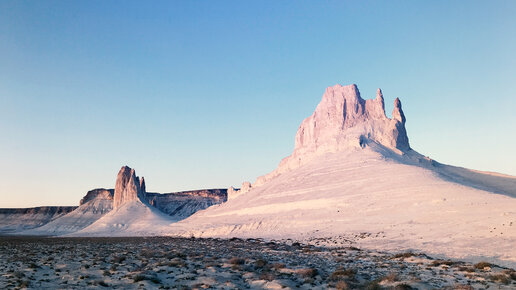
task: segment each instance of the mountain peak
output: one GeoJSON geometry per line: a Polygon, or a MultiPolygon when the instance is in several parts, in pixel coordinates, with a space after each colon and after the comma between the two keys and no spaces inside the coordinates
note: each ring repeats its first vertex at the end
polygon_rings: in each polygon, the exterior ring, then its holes
{"type": "Polygon", "coordinates": [[[276,175],[300,166],[317,155],[332,152],[363,148],[372,142],[382,145],[400,154],[410,150],[409,143],[405,127],[406,120],[402,110],[400,99],[396,99],[392,119],[388,118],[385,113],[384,97],[381,89],[377,89],[377,95],[375,99],[363,100],[356,84],[346,85],[336,85],[327,88],[313,114],[302,121],[295,138],[295,146],[293,154],[282,161],[277,170],[265,176],[258,178],[255,186],[261,184],[276,175]]]}

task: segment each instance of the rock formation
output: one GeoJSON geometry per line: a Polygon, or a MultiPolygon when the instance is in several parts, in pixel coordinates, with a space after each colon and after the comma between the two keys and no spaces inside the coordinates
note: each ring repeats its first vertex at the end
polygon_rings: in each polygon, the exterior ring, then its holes
{"type": "Polygon", "coordinates": [[[124,203],[128,201],[135,200],[144,200],[144,192],[141,188],[141,184],[144,185],[136,175],[135,170],[130,168],[127,166],[123,166],[120,170],[117,177],[114,193],[113,203],[113,207],[117,208],[124,203]]]}
{"type": "Polygon", "coordinates": [[[87,193],[80,201],[80,205],[82,205],[89,201],[94,199],[98,197],[101,197],[105,199],[113,199],[114,191],[115,190],[111,189],[97,188],[99,189],[94,189],[87,192],[87,193]]]}
{"type": "Polygon", "coordinates": [[[228,188],[227,193],[227,200],[233,199],[242,194],[248,192],[251,188],[252,186],[250,182],[248,181],[244,181],[246,182],[243,182],[241,187],[240,189],[236,189],[233,187],[228,188]]]}
{"type": "Polygon", "coordinates": [[[392,119],[387,118],[384,107],[383,93],[378,89],[376,98],[368,100],[362,99],[356,85],[352,84],[347,86],[336,85],[327,89],[314,113],[303,121],[296,135],[295,151],[316,151],[321,147],[327,150],[338,149],[350,146],[350,142],[357,141],[355,145],[361,145],[360,141],[366,139],[377,142],[389,148],[404,151],[410,148],[405,129],[405,117],[401,108],[400,99],[396,99],[392,119]]]}
{"type": "Polygon", "coordinates": [[[142,176],[140,180],[140,187],[143,194],[144,195],[146,194],[146,190],[145,181],[144,177],[142,176]]]}
{"type": "Polygon", "coordinates": [[[267,175],[258,178],[253,187],[258,186],[281,173],[294,169],[309,161],[318,155],[331,152],[362,148],[373,142],[388,148],[401,155],[411,149],[405,127],[406,120],[402,110],[401,101],[396,97],[392,120],[386,116],[382,91],[378,89],[376,98],[365,100],[361,97],[356,84],[346,86],[338,85],[327,88],[320,102],[312,115],[302,121],[295,138],[295,147],[292,155],[282,160],[278,168],[267,175]]]}

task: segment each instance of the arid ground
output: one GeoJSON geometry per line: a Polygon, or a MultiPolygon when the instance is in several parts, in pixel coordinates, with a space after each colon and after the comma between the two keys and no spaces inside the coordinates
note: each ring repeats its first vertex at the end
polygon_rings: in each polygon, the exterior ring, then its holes
{"type": "Polygon", "coordinates": [[[1,237],[0,242],[0,288],[101,288],[190,289],[213,288],[235,289],[261,288],[278,289],[282,288],[321,289],[329,288],[346,289],[436,289],[440,288],[459,289],[516,288],[516,271],[486,263],[470,264],[457,261],[434,259],[423,254],[410,252],[394,254],[366,251],[355,248],[328,248],[301,244],[291,241],[265,241],[253,239],[198,239],[158,237],[150,238],[65,238],[1,237]]]}

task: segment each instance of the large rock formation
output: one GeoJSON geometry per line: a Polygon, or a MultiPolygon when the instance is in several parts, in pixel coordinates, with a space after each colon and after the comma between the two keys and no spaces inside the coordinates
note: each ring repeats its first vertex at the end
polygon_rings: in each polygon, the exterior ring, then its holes
{"type": "Polygon", "coordinates": [[[104,199],[113,200],[114,193],[114,189],[110,189],[98,188],[99,189],[94,189],[87,192],[87,193],[80,201],[80,205],[82,205],[93,199],[100,197],[104,199]]]}
{"type": "Polygon", "coordinates": [[[305,119],[301,124],[296,134],[294,151],[292,155],[282,160],[278,168],[269,174],[258,178],[253,187],[258,186],[270,179],[282,173],[299,167],[315,157],[327,153],[362,148],[373,142],[384,146],[401,155],[410,150],[410,146],[405,127],[406,120],[402,109],[400,100],[396,97],[392,120],[386,116],[382,91],[378,89],[376,99],[363,100],[356,85],[352,84],[347,86],[337,85],[327,88],[320,102],[312,115],[305,119]]]}
{"type": "Polygon", "coordinates": [[[296,136],[295,151],[301,152],[305,151],[316,151],[320,149],[331,151],[354,145],[362,146],[365,139],[374,141],[392,149],[403,151],[410,149],[405,129],[405,117],[402,110],[400,99],[396,99],[392,120],[385,115],[383,94],[379,88],[376,99],[362,100],[356,84],[346,86],[336,85],[327,89],[314,113],[303,121],[298,130],[296,136]]]}
{"type": "Polygon", "coordinates": [[[130,168],[127,166],[123,166],[120,170],[117,177],[116,182],[114,193],[113,203],[113,207],[117,208],[124,203],[128,201],[135,200],[139,200],[143,201],[145,197],[145,193],[140,186],[144,185],[136,175],[135,170],[130,168]]]}
{"type": "Polygon", "coordinates": [[[222,203],[226,201],[228,197],[227,190],[225,189],[204,189],[200,190],[196,190],[170,193],[161,194],[159,193],[146,193],[146,199],[150,205],[169,215],[175,220],[180,220],[185,218],[200,210],[202,210],[214,205],[222,203]]]}

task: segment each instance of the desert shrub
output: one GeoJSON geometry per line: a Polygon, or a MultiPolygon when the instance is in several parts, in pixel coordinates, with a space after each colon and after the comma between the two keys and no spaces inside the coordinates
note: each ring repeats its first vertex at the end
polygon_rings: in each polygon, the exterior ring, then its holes
{"type": "Polygon", "coordinates": [[[436,260],[432,261],[431,265],[434,266],[438,266],[443,265],[450,266],[454,264],[454,262],[449,260],[436,260]]]}
{"type": "Polygon", "coordinates": [[[454,285],[453,289],[458,290],[471,290],[475,289],[470,285],[462,284],[458,284],[454,285]]]}
{"type": "Polygon", "coordinates": [[[399,280],[399,279],[396,273],[391,273],[387,275],[380,280],[382,281],[389,282],[391,283],[399,280]]]}
{"type": "Polygon", "coordinates": [[[114,257],[112,262],[115,263],[121,263],[126,260],[126,257],[124,256],[116,256],[114,257]]]}
{"type": "Polygon", "coordinates": [[[489,275],[487,278],[492,281],[499,283],[506,284],[508,284],[512,281],[510,281],[511,279],[506,275],[501,273],[499,274],[489,275]]]}
{"type": "Polygon", "coordinates": [[[229,263],[233,265],[241,265],[245,264],[245,259],[240,258],[236,257],[229,259],[229,263]]]}
{"type": "Polygon", "coordinates": [[[161,280],[159,278],[155,277],[151,277],[149,280],[154,283],[157,284],[161,283],[161,280]]]}
{"type": "Polygon", "coordinates": [[[491,267],[494,266],[490,263],[483,261],[481,262],[480,262],[474,265],[475,268],[481,270],[482,270],[487,267],[491,267]]]}
{"type": "Polygon", "coordinates": [[[297,270],[297,273],[304,277],[309,278],[313,278],[318,275],[318,270],[314,268],[308,268],[304,269],[301,269],[297,270]]]}
{"type": "Polygon", "coordinates": [[[457,269],[460,271],[471,272],[475,272],[475,269],[472,267],[462,266],[457,269]]]}
{"type": "Polygon", "coordinates": [[[26,277],[25,276],[25,274],[24,273],[20,271],[17,271],[13,273],[14,276],[18,278],[26,277]]]}
{"type": "Polygon", "coordinates": [[[274,263],[273,265],[272,263],[272,268],[274,268],[276,270],[282,269],[286,267],[287,266],[283,263],[274,263]]]}
{"type": "Polygon", "coordinates": [[[271,281],[272,281],[276,279],[276,275],[275,277],[274,273],[270,272],[264,272],[262,273],[261,274],[259,278],[262,280],[271,281]]]}
{"type": "Polygon", "coordinates": [[[405,283],[403,283],[396,285],[394,288],[394,290],[408,290],[415,289],[409,285],[405,283]]]}
{"type": "Polygon", "coordinates": [[[262,259],[257,259],[259,260],[256,260],[254,264],[256,268],[264,268],[268,263],[268,262],[262,259]]]}
{"type": "Polygon", "coordinates": [[[109,287],[109,285],[105,282],[101,280],[99,282],[98,280],[96,284],[101,286],[104,287],[109,287]]]}
{"type": "Polygon", "coordinates": [[[19,283],[19,287],[21,288],[25,288],[29,287],[30,284],[28,280],[20,280],[19,283]]]}
{"type": "Polygon", "coordinates": [[[178,258],[175,258],[171,260],[168,264],[168,266],[173,267],[183,267],[185,266],[185,262],[178,258]]]}
{"type": "Polygon", "coordinates": [[[356,270],[354,269],[348,268],[350,269],[339,269],[335,271],[330,275],[330,279],[334,281],[345,279],[345,278],[353,280],[355,278],[356,270]]]}
{"type": "Polygon", "coordinates": [[[346,290],[350,289],[348,285],[345,281],[341,281],[337,282],[337,283],[335,287],[338,290],[346,290]]]}
{"type": "Polygon", "coordinates": [[[133,282],[136,283],[147,279],[146,278],[144,275],[137,275],[133,277],[133,282]]]}
{"type": "Polygon", "coordinates": [[[359,288],[362,288],[360,289],[373,290],[378,290],[382,289],[382,288],[377,280],[373,280],[373,281],[366,282],[366,284],[359,288]]]}
{"type": "Polygon", "coordinates": [[[394,254],[394,258],[408,258],[413,256],[417,256],[418,255],[412,252],[406,252],[404,253],[399,253],[395,255],[394,254]]]}
{"type": "Polygon", "coordinates": [[[516,271],[512,270],[507,270],[506,272],[512,280],[516,280],[516,271]]]}

